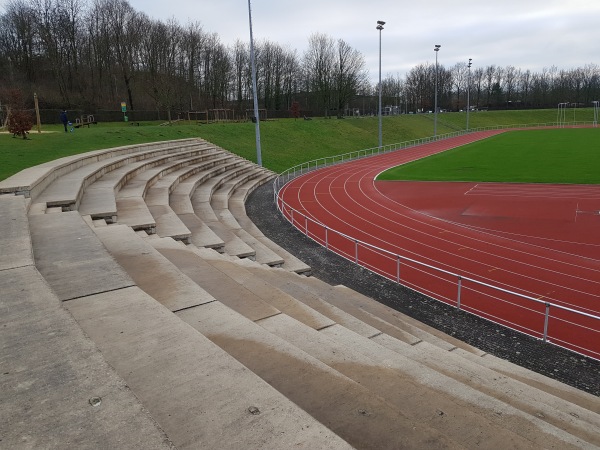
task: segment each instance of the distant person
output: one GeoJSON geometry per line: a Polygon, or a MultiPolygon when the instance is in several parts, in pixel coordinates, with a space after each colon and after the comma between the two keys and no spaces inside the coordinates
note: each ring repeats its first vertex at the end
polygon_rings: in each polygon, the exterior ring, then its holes
{"type": "Polygon", "coordinates": [[[64,126],[64,131],[67,132],[68,132],[67,126],[68,124],[67,110],[62,110],[60,114],[60,119],[64,126]]]}

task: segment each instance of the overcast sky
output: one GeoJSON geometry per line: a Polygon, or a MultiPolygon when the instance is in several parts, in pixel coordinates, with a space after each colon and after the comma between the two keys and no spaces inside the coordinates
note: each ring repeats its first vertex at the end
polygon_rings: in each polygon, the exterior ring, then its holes
{"type": "MultiPolygon", "coordinates": [[[[316,32],[328,34],[336,39],[342,39],[363,54],[372,80],[376,80],[378,73],[379,32],[375,28],[378,19],[386,22],[382,35],[382,76],[398,74],[402,75],[417,64],[436,61],[433,46],[440,43],[439,63],[449,67],[472,58],[474,67],[494,64],[538,71],[545,67],[572,68],[600,62],[600,0],[356,0],[252,0],[253,29],[255,41],[267,39],[296,50],[300,56],[306,48],[309,36],[316,32]]],[[[133,7],[155,19],[166,20],[173,17],[183,26],[190,21],[199,22],[205,31],[217,33],[224,44],[233,44],[237,38],[249,42],[248,0],[128,0],[133,7]]],[[[0,0],[0,6],[4,6],[8,0],[0,0]]]]}

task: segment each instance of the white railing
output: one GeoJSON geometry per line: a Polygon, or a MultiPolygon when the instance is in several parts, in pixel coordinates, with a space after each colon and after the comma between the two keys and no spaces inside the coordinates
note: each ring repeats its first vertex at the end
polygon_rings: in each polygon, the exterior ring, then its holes
{"type": "MultiPolygon", "coordinates": [[[[313,170],[341,163],[463,135],[465,130],[434,137],[418,139],[399,144],[388,145],[319,159],[300,164],[285,171],[274,180],[274,196],[278,209],[291,224],[307,236],[327,249],[379,275],[436,299],[452,305],[457,308],[543,340],[596,359],[600,359],[600,316],[587,313],[497,286],[454,272],[443,269],[378,247],[331,228],[311,218],[287,204],[279,194],[282,187],[292,179],[313,170]],[[433,291],[432,285],[438,286],[433,291]],[[514,317],[520,318],[515,322],[514,317]]],[[[556,127],[556,122],[550,124],[518,125],[509,128],[556,127]]],[[[469,130],[469,133],[500,129],[506,129],[510,127],[487,127],[469,130]]],[[[581,122],[573,125],[585,126],[591,123],[581,122]]]]}

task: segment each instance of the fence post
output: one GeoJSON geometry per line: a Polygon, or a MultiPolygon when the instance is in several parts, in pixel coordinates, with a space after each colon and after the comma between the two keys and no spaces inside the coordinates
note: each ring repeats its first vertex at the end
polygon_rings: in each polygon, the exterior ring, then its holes
{"type": "Polygon", "coordinates": [[[290,209],[291,217],[291,223],[293,227],[294,224],[294,209],[292,208],[290,209]]]}
{"type": "Polygon", "coordinates": [[[545,316],[544,323],[543,342],[546,343],[547,341],[548,325],[549,319],[550,303],[546,302],[545,305],[545,316]]]}
{"type": "Polygon", "coordinates": [[[397,259],[396,276],[397,282],[399,285],[400,281],[400,257],[401,256],[397,255],[397,259]]]}
{"type": "Polygon", "coordinates": [[[325,226],[325,246],[327,250],[329,248],[328,243],[328,227],[325,226]]]}
{"type": "Polygon", "coordinates": [[[457,304],[457,309],[460,310],[461,306],[461,295],[462,277],[460,276],[458,276],[458,285],[457,304]]]}
{"type": "Polygon", "coordinates": [[[305,217],[305,235],[308,236],[308,220],[307,216],[303,216],[305,217]]]}
{"type": "Polygon", "coordinates": [[[359,240],[355,239],[355,263],[358,264],[358,241],[359,240]]]}

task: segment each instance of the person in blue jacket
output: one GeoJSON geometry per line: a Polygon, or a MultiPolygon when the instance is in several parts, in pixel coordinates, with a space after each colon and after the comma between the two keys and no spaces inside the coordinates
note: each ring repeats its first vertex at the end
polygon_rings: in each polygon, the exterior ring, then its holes
{"type": "Polygon", "coordinates": [[[68,119],[66,110],[62,110],[60,114],[60,119],[64,126],[65,133],[69,131],[67,129],[68,119]]]}

